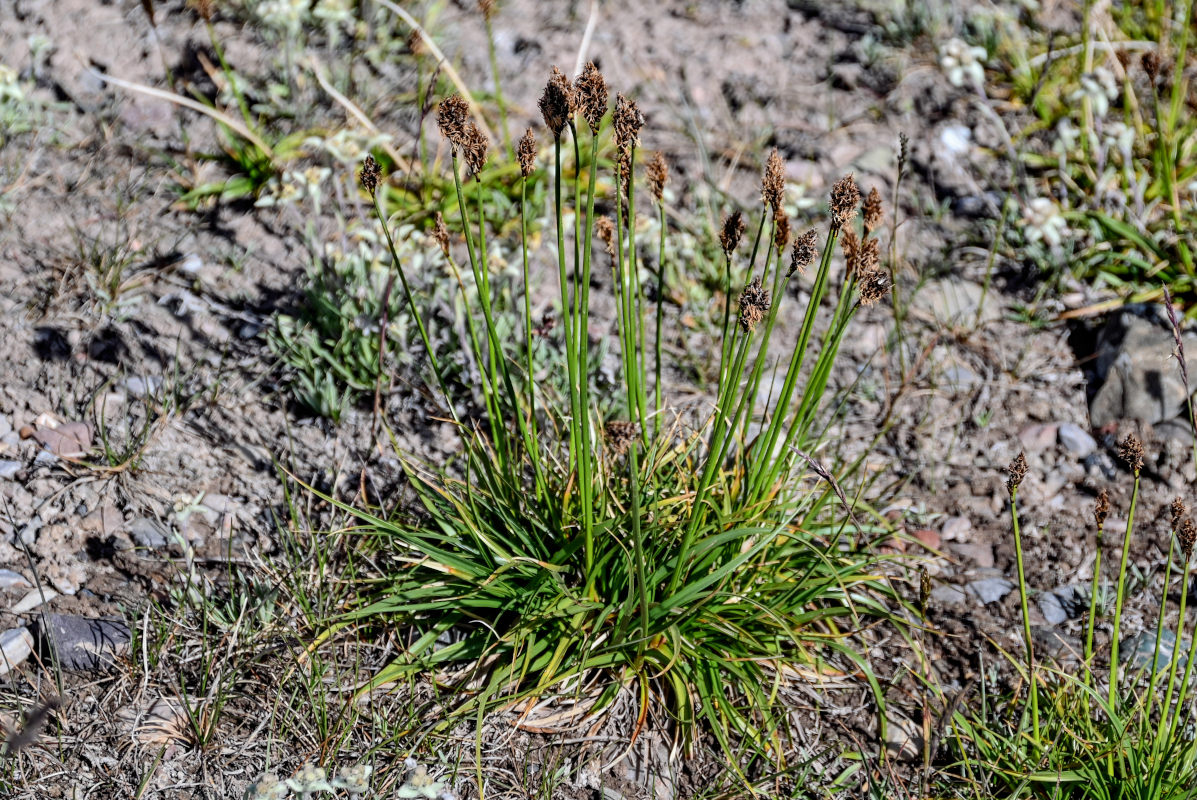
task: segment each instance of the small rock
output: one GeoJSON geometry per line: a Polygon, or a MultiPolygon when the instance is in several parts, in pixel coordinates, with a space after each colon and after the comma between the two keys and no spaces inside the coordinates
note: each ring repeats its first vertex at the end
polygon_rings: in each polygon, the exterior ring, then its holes
{"type": "MultiPolygon", "coordinates": [[[[1152,424],[1177,416],[1185,406],[1186,394],[1184,385],[1172,355],[1175,348],[1173,333],[1167,320],[1156,305],[1130,305],[1115,313],[1098,335],[1095,364],[1097,390],[1090,401],[1090,422],[1096,429],[1125,418],[1152,424]]],[[[1182,337],[1187,352],[1197,352],[1197,335],[1187,331],[1182,337]]]]}
{"type": "Polygon", "coordinates": [[[0,460],[0,479],[12,479],[17,475],[23,466],[22,462],[13,460],[0,460]]]}
{"type": "Polygon", "coordinates": [[[109,502],[95,508],[82,519],[79,526],[82,531],[102,535],[112,534],[119,530],[124,523],[123,517],[118,509],[109,502]]]}
{"type": "Polygon", "coordinates": [[[0,590],[22,587],[28,587],[32,585],[23,576],[16,572],[8,569],[0,569],[0,590]]]}
{"type": "Polygon", "coordinates": [[[963,587],[953,584],[942,584],[933,588],[930,595],[931,602],[939,606],[960,605],[964,605],[967,600],[967,595],[963,587]]]}
{"type": "Polygon", "coordinates": [[[966,393],[978,387],[982,382],[981,378],[968,368],[960,365],[952,365],[944,368],[941,373],[940,384],[943,388],[958,393],[966,393]]]}
{"type": "Polygon", "coordinates": [[[1096,440],[1079,426],[1073,423],[1064,423],[1059,426],[1058,433],[1059,442],[1065,449],[1081,458],[1085,458],[1094,452],[1097,447],[1096,440]]]}
{"type": "Polygon", "coordinates": [[[153,375],[152,376],[142,377],[134,376],[126,379],[125,384],[126,389],[135,397],[143,397],[147,395],[156,395],[162,386],[162,377],[153,375]]]}
{"type": "Polygon", "coordinates": [[[118,657],[128,652],[132,638],[130,629],[122,621],[115,619],[93,619],[74,615],[46,614],[44,620],[37,620],[38,640],[46,652],[56,658],[59,665],[67,670],[92,671],[112,666],[118,657]]]}
{"type": "Polygon", "coordinates": [[[941,546],[940,536],[935,531],[928,529],[920,529],[912,532],[911,536],[929,550],[938,550],[941,546]]]}
{"type": "Polygon", "coordinates": [[[907,761],[912,761],[918,758],[922,750],[922,733],[913,721],[890,708],[887,715],[886,736],[886,748],[890,756],[907,761]]]}
{"type": "Polygon", "coordinates": [[[950,550],[960,558],[971,562],[978,567],[991,568],[994,564],[994,554],[993,547],[987,544],[955,543],[951,545],[950,550]]]}
{"type": "Polygon", "coordinates": [[[1156,633],[1153,629],[1143,631],[1123,640],[1120,645],[1119,662],[1124,665],[1128,663],[1134,668],[1150,668],[1155,653],[1155,670],[1166,669],[1175,656],[1178,668],[1183,668],[1186,661],[1184,653],[1176,654],[1176,635],[1166,629],[1160,631],[1159,647],[1156,651],[1156,633]]]}
{"type": "Polygon", "coordinates": [[[1032,642],[1035,649],[1036,657],[1050,659],[1058,662],[1077,661],[1083,656],[1083,647],[1079,639],[1069,636],[1049,627],[1037,626],[1032,628],[1032,642]]]}
{"type": "Polygon", "coordinates": [[[148,549],[159,549],[166,546],[169,532],[157,521],[146,517],[137,517],[127,523],[126,529],[138,546],[148,549]]]}
{"type": "Polygon", "coordinates": [[[27,546],[33,545],[36,541],[38,534],[45,522],[39,517],[33,517],[23,526],[19,530],[17,535],[22,543],[27,546]]]}
{"type": "Polygon", "coordinates": [[[1044,451],[1056,443],[1058,432],[1058,426],[1052,423],[1030,425],[1021,431],[1018,436],[1023,447],[1027,450],[1033,452],[1044,451]]]}
{"type": "Polygon", "coordinates": [[[970,582],[966,587],[968,592],[985,604],[998,602],[1015,588],[1015,584],[1006,578],[992,577],[970,582]]]}
{"type": "Polygon", "coordinates": [[[1041,613],[1049,625],[1057,625],[1067,620],[1068,616],[1058,596],[1050,592],[1041,595],[1037,599],[1037,603],[1041,613]]]}
{"type": "Polygon", "coordinates": [[[22,614],[33,610],[59,596],[57,591],[48,587],[42,587],[40,590],[35,588],[27,594],[10,609],[11,613],[16,614],[22,614]]]}
{"type": "Polygon", "coordinates": [[[971,530],[972,526],[970,518],[962,516],[956,516],[945,519],[941,527],[941,536],[944,541],[958,541],[964,539],[971,530]]]}
{"type": "Polygon", "coordinates": [[[0,634],[0,676],[5,675],[25,661],[33,653],[34,639],[27,628],[23,627],[6,630],[0,634]]]}

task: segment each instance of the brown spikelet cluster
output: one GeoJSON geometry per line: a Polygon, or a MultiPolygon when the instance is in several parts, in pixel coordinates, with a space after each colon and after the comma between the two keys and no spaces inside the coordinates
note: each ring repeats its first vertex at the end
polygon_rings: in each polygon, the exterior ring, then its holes
{"type": "Polygon", "coordinates": [[[419,57],[425,53],[426,49],[423,38],[420,31],[413,29],[409,34],[406,41],[406,45],[409,53],[414,56],[419,57]]]}
{"type": "Polygon", "coordinates": [[[608,446],[616,455],[622,455],[626,453],[639,434],[639,427],[635,422],[613,420],[606,423],[604,430],[608,446]]]}
{"type": "Polygon", "coordinates": [[[1185,517],[1181,524],[1180,528],[1177,535],[1184,553],[1186,563],[1191,559],[1194,546],[1197,541],[1197,526],[1190,517],[1185,517]]]}
{"type": "Polygon", "coordinates": [[[369,195],[374,196],[378,187],[381,174],[381,170],[379,165],[372,155],[367,155],[364,161],[359,174],[360,185],[366,190],[369,195]]]}
{"type": "Polygon", "coordinates": [[[450,240],[446,224],[442,213],[438,211],[435,217],[435,221],[433,237],[437,242],[445,256],[449,257],[450,240]]]}
{"type": "Polygon", "coordinates": [[[467,167],[468,174],[480,180],[479,175],[486,161],[489,144],[485,136],[472,120],[467,123],[466,137],[461,146],[463,157],[467,167]]]}
{"type": "Polygon", "coordinates": [[[609,216],[598,217],[595,223],[595,232],[599,239],[604,243],[606,252],[613,258],[616,256],[615,243],[614,239],[615,231],[615,225],[609,216]]]}
{"type": "Polygon", "coordinates": [[[858,283],[861,305],[872,306],[879,302],[888,292],[890,287],[889,279],[886,273],[878,268],[872,268],[859,274],[858,283]]]}
{"type": "Polygon", "coordinates": [[[737,211],[724,219],[720,237],[721,246],[725,256],[730,256],[738,246],[744,233],[745,225],[742,213],[737,211]]]}
{"type": "Polygon", "coordinates": [[[1094,520],[1099,531],[1103,528],[1110,511],[1109,493],[1107,489],[1103,489],[1099,492],[1094,509],[1094,520]]]}
{"type": "Polygon", "coordinates": [[[484,18],[488,21],[492,19],[496,10],[496,4],[495,0],[478,0],[477,3],[478,7],[484,18]]]}
{"type": "Polygon", "coordinates": [[[813,262],[817,255],[816,243],[817,237],[816,231],[812,229],[803,234],[795,239],[792,249],[791,265],[787,277],[795,273],[804,274],[807,267],[813,262]]]}
{"type": "Polygon", "coordinates": [[[931,579],[925,567],[920,567],[919,604],[921,614],[925,616],[931,593],[931,579]]]}
{"type": "Polygon", "coordinates": [[[654,199],[659,203],[663,201],[663,192],[668,179],[668,166],[662,154],[658,152],[646,163],[646,175],[650,192],[654,199]]]}
{"type": "Polygon", "coordinates": [[[517,154],[522,176],[525,178],[529,177],[534,171],[536,151],[536,142],[534,134],[531,128],[527,128],[525,133],[521,138],[518,144],[517,154]]]}
{"type": "Polygon", "coordinates": [[[909,141],[908,136],[903,132],[899,132],[899,144],[898,167],[900,174],[908,159],[908,147],[909,141]]]}
{"type": "Polygon", "coordinates": [[[1178,531],[1181,522],[1188,511],[1182,499],[1178,497],[1172,501],[1170,506],[1171,518],[1171,530],[1178,531]]]}
{"type": "Polygon", "coordinates": [[[1119,456],[1131,469],[1136,475],[1141,471],[1144,461],[1144,452],[1142,442],[1134,433],[1130,433],[1121,444],[1119,448],[1119,456]]]}
{"type": "Polygon", "coordinates": [[[461,148],[465,145],[468,133],[467,128],[470,123],[468,104],[460,94],[454,94],[442,101],[438,110],[437,123],[442,136],[449,141],[455,150],[461,148]]]}
{"type": "Polygon", "coordinates": [[[862,206],[863,228],[866,238],[880,227],[883,217],[882,199],[877,188],[873,187],[863,202],[862,206]]]}
{"type": "Polygon", "coordinates": [[[841,235],[841,245],[844,253],[847,275],[859,277],[878,270],[879,261],[879,243],[877,239],[867,238],[862,240],[850,229],[845,229],[841,235]]]}
{"type": "Polygon", "coordinates": [[[189,4],[206,23],[211,23],[214,16],[214,5],[213,0],[189,0],[189,4]]]}
{"type": "Polygon", "coordinates": [[[1156,83],[1160,74],[1162,67],[1162,62],[1158,54],[1154,51],[1148,51],[1143,54],[1141,58],[1141,64],[1151,83],[1156,83]]]}
{"type": "Polygon", "coordinates": [[[645,122],[643,115],[634,101],[628,99],[622,94],[617,94],[613,118],[613,124],[615,143],[621,152],[628,150],[633,147],[639,146],[639,133],[645,122]]]}
{"type": "MultiPolygon", "coordinates": [[[[617,150],[617,158],[620,192],[625,202],[630,202],[631,196],[631,178],[633,166],[633,152],[630,148],[617,150]]],[[[631,220],[627,220],[629,225],[631,220]]]]}
{"type": "Polygon", "coordinates": [[[580,76],[574,81],[574,91],[578,108],[587,122],[593,134],[597,134],[604,116],[607,110],[608,98],[608,91],[604,77],[593,62],[588,62],[580,76]]]}
{"type": "Polygon", "coordinates": [[[783,253],[790,239],[790,224],[788,219],[783,213],[775,218],[774,241],[774,246],[779,254],[783,253]]]}
{"type": "Polygon", "coordinates": [[[1021,484],[1025,477],[1029,468],[1024,453],[1020,452],[1007,468],[1007,472],[1009,476],[1006,482],[1006,486],[1009,492],[1013,495],[1021,484]]]}
{"type": "Polygon", "coordinates": [[[754,277],[741,295],[739,305],[739,324],[746,333],[752,331],[760,321],[764,319],[770,309],[770,292],[764,288],[759,277],[754,277]]]}
{"type": "Polygon", "coordinates": [[[843,228],[853,220],[857,214],[860,201],[860,192],[854,180],[854,176],[850,173],[834,184],[831,191],[830,200],[830,210],[833,228],[843,228]]]}
{"type": "Polygon", "coordinates": [[[782,214],[782,204],[784,197],[784,174],[785,166],[777,148],[773,148],[768,158],[762,180],[762,200],[771,210],[775,218],[782,214]]]}
{"type": "Polygon", "coordinates": [[[538,104],[546,125],[555,137],[559,137],[562,131],[571,118],[576,109],[574,90],[566,76],[555,65],[538,104]]]}

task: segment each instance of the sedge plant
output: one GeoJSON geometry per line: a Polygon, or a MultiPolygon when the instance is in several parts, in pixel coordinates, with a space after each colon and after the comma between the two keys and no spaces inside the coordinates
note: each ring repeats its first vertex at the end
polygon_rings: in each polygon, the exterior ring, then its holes
{"type": "MultiPolygon", "coordinates": [[[[1197,775],[1197,745],[1191,733],[1196,720],[1190,700],[1193,658],[1197,656],[1197,644],[1190,645],[1182,674],[1177,650],[1186,627],[1187,593],[1197,529],[1180,497],[1172,503],[1167,557],[1158,609],[1152,629],[1136,637],[1134,651],[1120,655],[1122,625],[1126,607],[1128,563],[1144,456],[1142,443],[1132,434],[1120,445],[1120,455],[1134,478],[1115,580],[1108,673],[1095,669],[1094,633],[1100,621],[1101,542],[1110,508],[1109,492],[1099,493],[1093,513],[1098,553],[1084,632],[1083,659],[1076,671],[1035,661],[1031,647],[1026,584],[1015,497],[1028,467],[1021,455],[1009,468],[1020,595],[1026,640],[1025,676],[1029,687],[1027,704],[1009,702],[1012,698],[983,695],[979,709],[955,713],[951,738],[957,760],[946,772],[961,779],[982,796],[1054,798],[1190,798],[1197,775]],[[1169,596],[1180,578],[1176,645],[1166,641],[1169,596]]],[[[1197,629],[1189,635],[1197,643],[1197,629]]]]}
{"type": "MultiPolygon", "coordinates": [[[[638,241],[638,175],[647,173],[649,196],[663,222],[666,167],[656,156],[641,168],[638,135],[645,121],[633,101],[620,95],[611,110],[604,77],[592,63],[572,82],[555,68],[539,103],[548,131],[558,322],[551,334],[564,356],[561,374],[547,376],[530,341],[547,333],[533,326],[526,284],[522,336],[504,337],[495,326],[488,247],[487,141],[459,95],[444,99],[437,114],[440,131],[449,144],[460,243],[455,248],[442,228],[442,252],[454,274],[472,279],[464,341],[477,368],[467,392],[448,382],[424,321],[417,325],[430,387],[461,442],[460,457],[447,466],[403,458],[417,506],[393,511],[352,509],[379,562],[390,565],[336,626],[383,624],[405,631],[403,654],[378,673],[367,690],[422,671],[458,691],[453,718],[565,695],[598,715],[626,688],[638,699],[637,731],[651,711],[667,713],[689,751],[702,725],[729,751],[739,747],[772,760],[784,750],[784,715],[775,708],[789,680],[834,658],[865,677],[880,701],[881,690],[853,634],[866,622],[886,617],[897,599],[849,510],[830,470],[815,459],[824,440],[822,408],[840,343],[857,309],[880,300],[888,287],[874,236],[882,214],[876,193],[864,202],[863,230],[854,228],[862,197],[850,175],[834,184],[828,229],[796,236],[786,259],[790,227],[781,209],[782,163],[776,152],[768,162],[756,238],[744,257],[742,213],[729,216],[722,229],[726,332],[713,408],[688,412],[670,404],[662,339],[668,314],[663,283],[667,241],[638,241]],[[595,268],[610,261],[621,382],[612,413],[590,377],[601,344],[588,297],[595,268]],[[800,320],[780,392],[759,408],[775,325],[783,315],[800,320]],[[809,269],[805,308],[785,309],[809,269]],[[833,276],[833,252],[843,244],[848,270],[833,276]],[[614,221],[595,218],[598,202],[613,209],[614,221]],[[608,116],[615,152],[603,153],[608,116]],[[576,189],[569,185],[568,151],[572,150],[576,189]],[[648,260],[656,249],[656,292],[648,260]],[[610,163],[614,180],[599,179],[610,163]]],[[[396,290],[415,320],[422,314],[386,220],[380,166],[369,158],[360,179],[384,230],[398,279],[396,290]]],[[[522,181],[535,180],[539,148],[530,129],[516,147],[522,181]]],[[[529,208],[520,203],[523,279],[529,282],[529,208]]]]}

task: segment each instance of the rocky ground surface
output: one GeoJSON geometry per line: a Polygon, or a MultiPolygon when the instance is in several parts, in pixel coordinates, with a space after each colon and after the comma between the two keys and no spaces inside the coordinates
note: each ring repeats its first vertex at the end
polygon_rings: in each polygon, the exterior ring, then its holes
{"type": "MultiPolygon", "coordinates": [[[[154,97],[122,90],[100,74],[165,89],[164,63],[179,81],[202,86],[213,56],[200,18],[180,2],[155,3],[156,28],[139,2],[15,0],[0,12],[0,51],[33,108],[0,124],[0,327],[0,704],[6,724],[61,689],[58,727],[0,770],[19,797],[233,797],[272,760],[298,766],[312,753],[272,754],[261,738],[261,695],[279,675],[247,677],[213,741],[198,749],[181,733],[180,691],[205,692],[203,655],[192,650],[150,665],[164,637],[197,642],[187,623],[169,621],[189,591],[227,593],[245,569],[269,585],[294,509],[287,504],[280,469],[330,491],[396,481],[396,462],[372,450],[370,409],[354,409],[336,426],[299,415],[280,391],[277,363],[263,340],[275,313],[298,303],[308,260],[304,217],[289,208],[218,202],[195,213],[176,203],[179,183],[216,179],[219,168],[195,157],[219,142],[211,120],[154,97]],[[119,262],[118,285],[104,282],[119,262]],[[63,671],[49,667],[53,646],[63,671]]],[[[985,238],[1008,167],[993,155],[998,132],[938,70],[932,49],[887,45],[869,8],[795,2],[604,3],[594,17],[586,2],[511,3],[493,20],[497,55],[514,132],[538,121],[535,102],[550,67],[594,58],[612,86],[636,98],[648,118],[642,143],[671,159],[678,215],[723,199],[755,205],[761,163],[771,146],[785,157],[792,202],[800,214],[846,172],[892,196],[898,132],[909,136],[910,154],[895,229],[904,320],[896,331],[889,306],[863,313],[846,345],[841,385],[857,379],[841,434],[850,450],[887,427],[869,462],[878,501],[902,536],[888,546],[924,558],[933,579],[926,646],[949,696],[1019,643],[1017,591],[1003,468],[1022,450],[1032,467],[1019,496],[1037,637],[1062,660],[1076,649],[1096,550],[1090,516],[1099,489],[1112,491],[1111,532],[1125,522],[1131,482],[1115,446],[1132,429],[1145,438],[1148,454],[1132,556],[1140,575],[1125,630],[1135,638],[1150,618],[1167,549],[1167,505],[1196,478],[1172,333],[1158,308],[1130,308],[1065,324],[1052,317],[1095,300],[1082,289],[1038,309],[1037,325],[1019,319],[1034,291],[1019,263],[1001,263],[991,284],[985,238]]],[[[635,755],[610,770],[570,769],[557,794],[570,797],[690,796],[711,778],[709,761],[669,770],[665,738],[646,736],[635,755]]],[[[484,28],[472,4],[447,5],[430,28],[469,86],[491,89],[484,28]]],[[[413,84],[411,67],[361,70],[356,100],[400,148],[410,148],[419,120],[410,107],[384,100],[413,84]]],[[[880,633],[873,656],[879,673],[893,680],[891,750],[904,756],[922,751],[912,724],[924,702],[901,676],[919,657],[880,633]]],[[[260,76],[278,67],[279,54],[241,14],[219,14],[216,27],[235,69],[260,76]]],[[[397,395],[387,401],[407,442],[435,456],[438,444],[411,403],[397,395]]],[[[876,724],[848,686],[841,695],[844,722],[811,721],[813,745],[824,728],[870,735],[876,724]]],[[[308,85],[313,127],[344,125],[344,110],[308,85]]],[[[523,735],[496,747],[495,762],[511,766],[540,744],[523,735]]],[[[313,224],[320,235],[334,237],[339,223],[331,205],[313,224]]],[[[672,344],[694,350],[711,344],[683,325],[672,344]]],[[[329,192],[352,210],[352,173],[329,192]]],[[[330,45],[311,57],[330,63],[340,53],[330,45]]],[[[477,796],[463,778],[458,796],[477,796]]]]}

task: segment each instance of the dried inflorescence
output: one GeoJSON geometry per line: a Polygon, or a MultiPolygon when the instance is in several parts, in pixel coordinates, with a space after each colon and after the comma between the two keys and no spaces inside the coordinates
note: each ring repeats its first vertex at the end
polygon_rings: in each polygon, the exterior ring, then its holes
{"type": "Polygon", "coordinates": [[[1153,84],[1157,81],[1162,69],[1162,62],[1158,54],[1154,51],[1148,51],[1143,54],[1141,58],[1141,64],[1151,83],[1153,84]]]}
{"type": "Polygon", "coordinates": [[[479,175],[486,161],[489,144],[485,136],[472,120],[467,122],[466,129],[466,136],[461,146],[462,154],[467,167],[468,174],[480,180],[479,175]]]}
{"type": "Polygon", "coordinates": [[[1170,506],[1171,518],[1171,531],[1178,531],[1181,522],[1187,513],[1187,509],[1182,499],[1178,497],[1172,501],[1170,506]]]}
{"type": "Polygon", "coordinates": [[[625,152],[634,147],[639,146],[639,133],[645,122],[643,115],[634,101],[627,99],[623,94],[617,94],[613,118],[613,124],[615,143],[620,152],[625,152]]]}
{"type": "Polygon", "coordinates": [[[833,228],[842,228],[851,222],[856,216],[860,199],[860,193],[853,176],[850,172],[834,184],[831,191],[830,202],[830,210],[833,228]]]}
{"type": "Polygon", "coordinates": [[[364,161],[359,174],[359,179],[362,187],[372,196],[374,196],[378,187],[381,174],[381,170],[379,165],[372,155],[367,155],[364,161]]]}
{"type": "Polygon", "coordinates": [[[658,151],[646,164],[646,175],[650,193],[658,203],[663,202],[663,192],[668,179],[668,166],[662,154],[658,151]]]}
{"type": "Polygon", "coordinates": [[[877,270],[879,262],[879,244],[877,239],[860,239],[850,228],[841,233],[841,245],[844,253],[847,275],[858,277],[877,270]]]}
{"type": "Polygon", "coordinates": [[[576,109],[574,90],[566,76],[555,65],[538,104],[545,123],[554,136],[559,138],[563,129],[572,117],[576,109]]]}
{"type": "Polygon", "coordinates": [[[490,21],[493,17],[496,11],[496,4],[495,0],[477,0],[477,4],[480,11],[486,20],[490,21]]]}
{"type": "Polygon", "coordinates": [[[445,256],[449,256],[450,239],[446,224],[442,213],[438,211],[435,216],[435,222],[433,236],[445,256]]]}
{"type": "Polygon", "coordinates": [[[1178,535],[1186,563],[1191,559],[1194,546],[1197,541],[1197,526],[1190,517],[1185,517],[1181,523],[1178,535]]]}
{"type": "Polygon", "coordinates": [[[211,23],[213,19],[215,10],[213,0],[189,0],[189,4],[206,23],[211,23]]]}
{"type": "Polygon", "coordinates": [[[730,256],[738,246],[744,233],[745,225],[741,211],[737,211],[724,219],[720,237],[721,246],[725,256],[730,256]]]}
{"type": "Polygon", "coordinates": [[[517,154],[522,176],[525,178],[529,177],[534,171],[536,151],[536,142],[534,134],[531,128],[527,128],[525,133],[521,138],[518,144],[517,154]]]}
{"type": "Polygon", "coordinates": [[[871,306],[879,302],[888,292],[890,288],[889,278],[885,272],[878,268],[872,268],[860,273],[858,277],[858,286],[860,294],[860,301],[862,305],[871,306]]]}
{"type": "Polygon", "coordinates": [[[628,421],[613,420],[606,423],[604,430],[609,448],[617,455],[624,455],[640,433],[638,424],[628,421]]]}
{"type": "Polygon", "coordinates": [[[1103,489],[1099,492],[1094,509],[1094,519],[1099,532],[1103,528],[1110,511],[1109,493],[1107,489],[1103,489]]]}
{"type": "Polygon", "coordinates": [[[816,243],[817,237],[816,231],[811,229],[794,240],[792,251],[791,264],[787,277],[792,275],[796,272],[803,274],[808,266],[813,262],[817,255],[816,243]]]}
{"type": "Polygon", "coordinates": [[[764,319],[770,309],[770,292],[764,288],[759,277],[754,277],[742,294],[740,298],[739,324],[746,333],[752,331],[760,321],[764,319]]]}
{"type": "Polygon", "coordinates": [[[762,180],[762,200],[771,210],[775,218],[782,215],[782,204],[784,197],[784,170],[785,166],[777,148],[773,148],[768,158],[762,180]]]}
{"type": "Polygon", "coordinates": [[[442,101],[439,107],[437,121],[439,130],[444,138],[449,141],[455,150],[464,147],[468,134],[467,125],[472,124],[469,118],[469,108],[467,103],[460,94],[454,94],[442,101]]]}
{"type": "Polygon", "coordinates": [[[595,232],[599,239],[604,243],[606,251],[613,259],[616,255],[615,242],[614,238],[615,232],[615,225],[609,216],[598,217],[595,223],[595,232]]]}
{"type": "Polygon", "coordinates": [[[413,29],[408,36],[406,41],[406,45],[409,53],[416,57],[423,55],[426,51],[424,40],[420,31],[413,29]]]}
{"type": "Polygon", "coordinates": [[[593,134],[597,134],[603,117],[607,110],[608,92],[604,77],[593,62],[588,62],[580,75],[574,83],[574,89],[577,105],[593,134]]]}
{"type": "Polygon", "coordinates": [[[1121,444],[1119,448],[1119,456],[1131,469],[1133,473],[1137,476],[1142,468],[1144,460],[1144,454],[1142,442],[1134,433],[1130,433],[1121,444]]]}
{"type": "Polygon", "coordinates": [[[1027,474],[1029,468],[1024,453],[1020,452],[1006,470],[1009,476],[1006,482],[1006,486],[1011,495],[1015,493],[1027,474]]]}
{"type": "Polygon", "coordinates": [[[877,188],[873,186],[862,205],[863,229],[866,237],[878,229],[883,219],[883,210],[881,197],[877,188]]]}
{"type": "Polygon", "coordinates": [[[783,214],[775,217],[774,244],[776,250],[779,254],[783,253],[789,241],[790,235],[790,224],[788,218],[783,214]]]}

